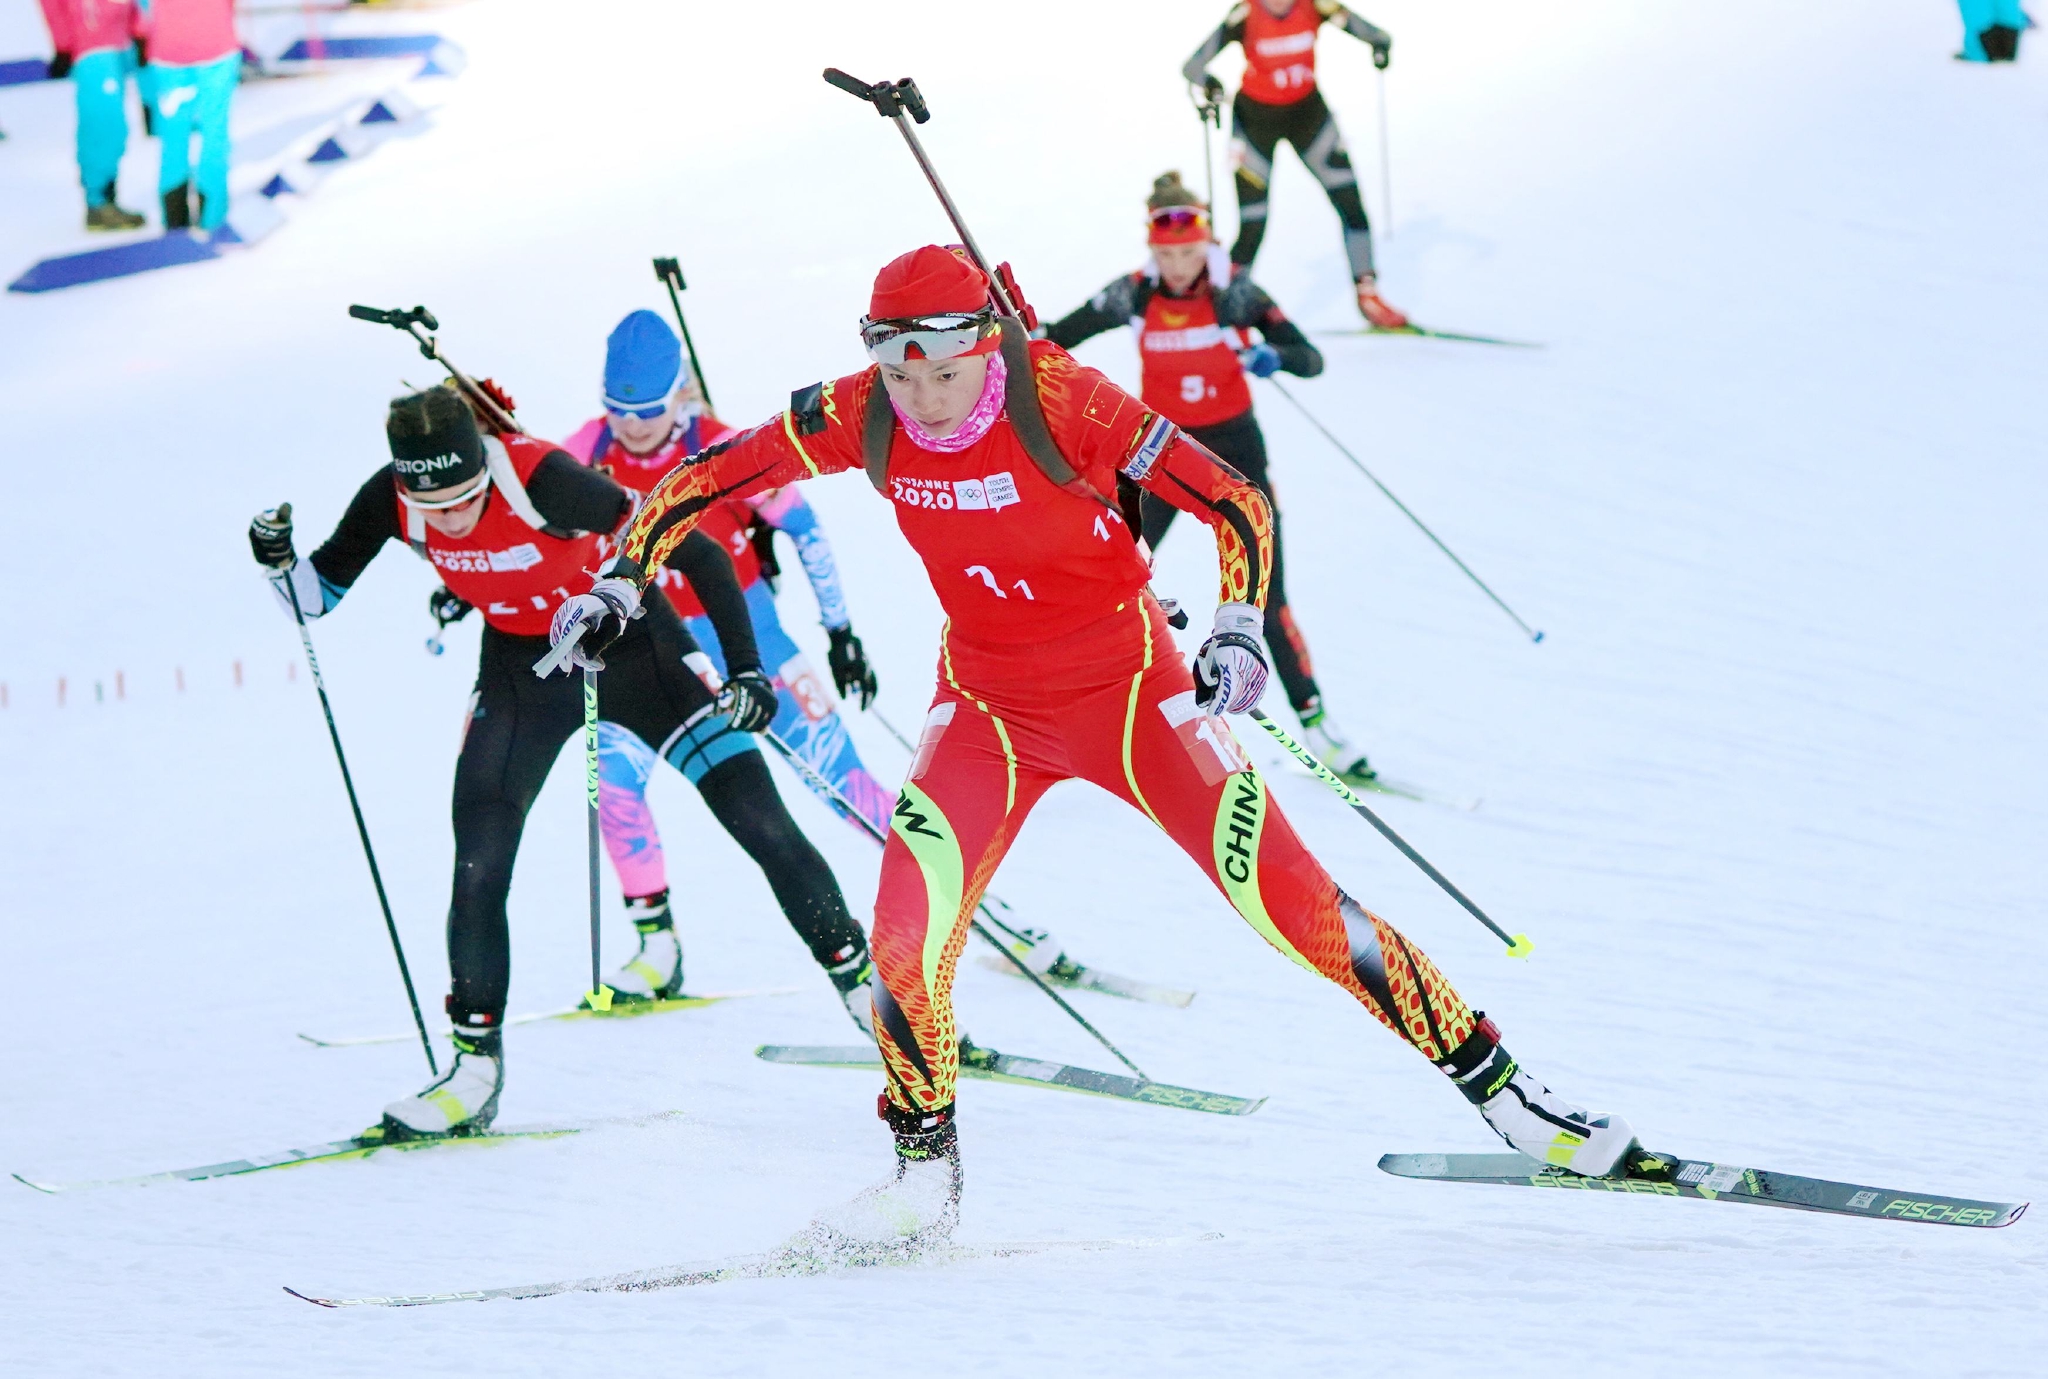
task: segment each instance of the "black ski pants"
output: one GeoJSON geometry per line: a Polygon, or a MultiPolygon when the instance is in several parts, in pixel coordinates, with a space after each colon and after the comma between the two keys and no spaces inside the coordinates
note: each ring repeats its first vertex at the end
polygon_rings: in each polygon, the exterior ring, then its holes
{"type": "MultiPolygon", "coordinates": [[[[539,679],[531,667],[549,649],[546,638],[511,636],[486,628],[470,717],[455,772],[453,811],[456,858],[447,936],[452,985],[449,1009],[459,1027],[494,1028],[501,1022],[507,998],[510,962],[506,903],[525,819],[562,747],[583,725],[581,672],[539,679]]],[[[825,860],[789,816],[758,749],[732,756],[701,776],[697,788],[714,817],[760,867],[788,920],[822,965],[864,939],[825,860]]],[[[663,749],[694,716],[711,711],[712,697],[681,657],[697,647],[665,598],[649,597],[642,617],[606,652],[606,669],[598,674],[601,714],[663,749]]]]}
{"type": "Polygon", "coordinates": [[[1233,104],[1233,150],[1240,230],[1230,254],[1234,264],[1250,265],[1257,255],[1267,225],[1269,188],[1275,155],[1282,140],[1290,144],[1322,187],[1341,220],[1348,263],[1354,280],[1375,272],[1371,231],[1351,161],[1339,130],[1318,89],[1288,105],[1270,105],[1238,93],[1233,104]]]}
{"type": "MultiPolygon", "coordinates": [[[[1285,590],[1282,532],[1279,511],[1268,474],[1268,462],[1263,434],[1251,409],[1238,416],[1210,426],[1183,428],[1188,435],[1208,448],[1261,490],[1273,510],[1272,562],[1265,613],[1264,633],[1276,672],[1297,715],[1316,706],[1320,699],[1308,648],[1292,617],[1285,590]]],[[[1142,528],[1147,544],[1155,549],[1179,510],[1148,491],[1142,495],[1142,528]]]]}

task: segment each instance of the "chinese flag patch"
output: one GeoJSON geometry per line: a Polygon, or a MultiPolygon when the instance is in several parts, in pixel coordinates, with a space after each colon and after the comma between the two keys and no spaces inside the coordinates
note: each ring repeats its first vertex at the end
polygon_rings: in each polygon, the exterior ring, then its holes
{"type": "Polygon", "coordinates": [[[1101,379],[1093,387],[1083,411],[1083,417],[1104,427],[1113,427],[1117,414],[1121,411],[1125,395],[1113,384],[1101,379]]]}

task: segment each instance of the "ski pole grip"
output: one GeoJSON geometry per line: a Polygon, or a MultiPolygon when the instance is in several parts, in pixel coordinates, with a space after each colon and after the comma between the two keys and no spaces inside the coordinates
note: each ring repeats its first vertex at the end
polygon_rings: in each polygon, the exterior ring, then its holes
{"type": "Polygon", "coordinates": [[[672,257],[657,257],[652,260],[657,279],[665,283],[672,283],[678,290],[687,290],[677,259],[672,257]]]}
{"type": "Polygon", "coordinates": [[[391,312],[363,305],[349,305],[348,314],[352,318],[380,324],[391,324],[391,312]]]}

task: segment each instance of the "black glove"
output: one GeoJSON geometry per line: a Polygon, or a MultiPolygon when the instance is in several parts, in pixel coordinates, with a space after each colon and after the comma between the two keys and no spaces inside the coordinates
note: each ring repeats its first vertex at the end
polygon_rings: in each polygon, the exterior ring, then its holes
{"type": "Polygon", "coordinates": [[[443,628],[461,620],[474,610],[472,605],[444,585],[431,592],[429,600],[429,610],[437,625],[443,628]]]}
{"type": "Polygon", "coordinates": [[[69,52],[58,51],[48,63],[47,74],[49,80],[60,80],[69,75],[74,65],[73,56],[69,52]]]}
{"type": "Polygon", "coordinates": [[[1212,74],[1205,74],[1202,87],[1204,100],[1211,104],[1219,104],[1225,92],[1224,86],[1220,79],[1212,74]]]}
{"type": "Polygon", "coordinates": [[[741,732],[756,733],[767,728],[773,721],[779,709],[778,696],[771,680],[759,670],[742,671],[727,681],[725,687],[725,707],[733,727],[741,732]]]}
{"type": "Polygon", "coordinates": [[[829,646],[828,662],[835,686],[840,696],[851,699],[858,690],[862,710],[869,708],[877,693],[877,679],[865,656],[861,641],[848,626],[828,629],[829,646]]]}
{"type": "Polygon", "coordinates": [[[297,558],[293,549],[291,508],[289,503],[282,503],[275,509],[259,514],[250,524],[249,537],[254,558],[260,564],[276,570],[287,570],[296,564],[297,558]]]}
{"type": "Polygon", "coordinates": [[[1372,60],[1376,69],[1385,70],[1388,66],[1390,61],[1391,41],[1373,46],[1372,53],[1372,60]]]}

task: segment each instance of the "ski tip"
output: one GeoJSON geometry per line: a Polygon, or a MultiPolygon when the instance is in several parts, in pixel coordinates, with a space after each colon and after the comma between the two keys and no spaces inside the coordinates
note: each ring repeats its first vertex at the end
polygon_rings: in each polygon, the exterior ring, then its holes
{"type": "Polygon", "coordinates": [[[288,1286],[283,1286],[283,1291],[291,1296],[320,1307],[331,1309],[337,1308],[338,1304],[333,1300],[316,1297],[304,1294],[288,1286]]]}
{"type": "Polygon", "coordinates": [[[313,1046],[323,1048],[333,1046],[328,1041],[300,1032],[295,1037],[313,1046]]]}
{"type": "Polygon", "coordinates": [[[1533,950],[1533,943],[1526,934],[1515,934],[1507,949],[1507,955],[1513,958],[1525,960],[1530,956],[1533,950]]]}
{"type": "Polygon", "coordinates": [[[59,1185],[42,1183],[31,1180],[17,1173],[9,1174],[14,1180],[33,1190],[48,1195],[54,1195],[62,1190],[59,1185]]]}

